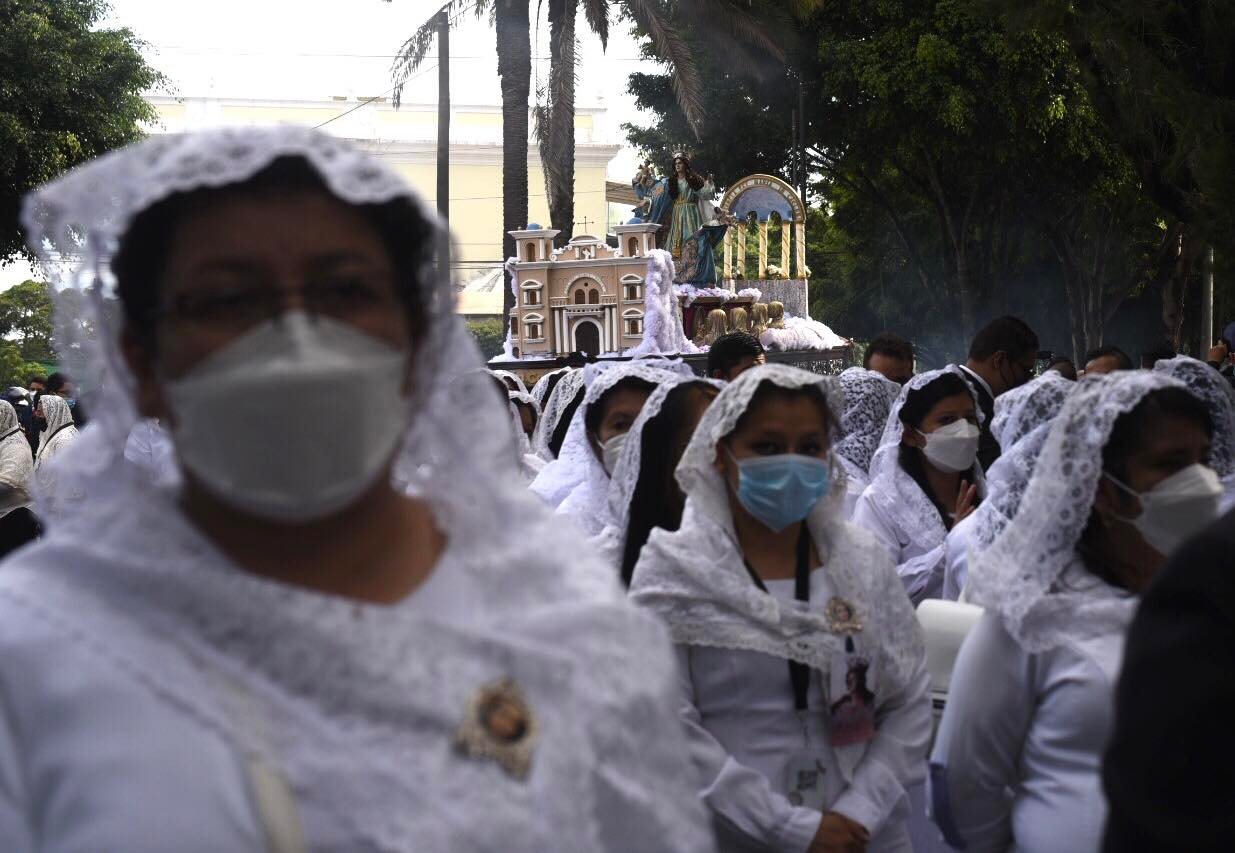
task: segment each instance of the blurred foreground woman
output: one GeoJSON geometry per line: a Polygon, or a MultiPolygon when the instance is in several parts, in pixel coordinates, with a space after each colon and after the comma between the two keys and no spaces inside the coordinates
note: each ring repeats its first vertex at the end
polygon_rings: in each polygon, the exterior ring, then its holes
{"type": "Polygon", "coordinates": [[[653,529],[634,571],[630,596],[667,621],[679,652],[681,714],[690,735],[700,794],[713,813],[723,851],[909,851],[907,787],[923,778],[931,720],[923,647],[912,609],[886,552],[871,536],[841,519],[845,479],[830,450],[839,422],[839,390],[834,380],[780,364],[752,367],[724,388],[704,414],[676,472],[687,501],[679,530],[653,529]]]}
{"type": "MultiPolygon", "coordinates": [[[[1172,550],[1216,516],[1221,486],[1207,463],[1211,440],[1211,420],[1203,404],[1177,381],[1160,373],[1127,372],[1084,378],[1054,421],[1017,515],[970,569],[969,598],[987,610],[962,645],[930,764],[934,818],[950,843],[970,851],[1018,850],[1027,853],[1088,853],[1100,847],[1106,808],[1100,784],[1101,758],[1112,728],[1114,683],[1121,666],[1126,633],[1140,596],[1172,550]]],[[[1146,696],[1145,702],[1170,702],[1169,696],[1146,696]]]]}
{"type": "Polygon", "coordinates": [[[508,413],[453,312],[448,282],[432,275],[437,222],[395,174],[338,141],[303,129],[234,130],[156,139],[99,160],[42,189],[25,207],[32,245],[50,256],[83,255],[81,266],[63,280],[85,315],[61,316],[62,329],[91,329],[75,341],[93,374],[92,425],[56,462],[62,482],[84,496],[75,513],[51,516],[48,536],[0,570],[0,837],[5,851],[209,851],[708,850],[711,845],[672,711],[673,666],[663,631],[621,601],[619,587],[576,583],[582,543],[519,486],[508,413]],[[178,494],[125,467],[123,445],[138,417],[157,418],[168,427],[185,480],[178,494]],[[366,388],[361,406],[339,406],[338,390],[366,388]]]}

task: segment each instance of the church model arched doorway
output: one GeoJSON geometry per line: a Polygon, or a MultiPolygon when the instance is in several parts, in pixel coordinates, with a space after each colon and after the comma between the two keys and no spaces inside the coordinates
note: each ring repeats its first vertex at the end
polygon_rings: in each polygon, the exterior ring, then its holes
{"type": "Polygon", "coordinates": [[[574,344],[573,350],[580,351],[593,356],[599,355],[601,351],[600,343],[601,329],[599,325],[589,320],[578,320],[575,325],[573,331],[574,344]]]}

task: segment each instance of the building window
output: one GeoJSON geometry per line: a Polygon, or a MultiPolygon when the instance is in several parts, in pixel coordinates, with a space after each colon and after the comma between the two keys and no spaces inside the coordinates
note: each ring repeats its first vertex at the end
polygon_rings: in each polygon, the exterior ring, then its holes
{"type": "Polygon", "coordinates": [[[624,297],[626,301],[636,301],[640,300],[640,285],[631,283],[624,285],[624,297]]]}
{"type": "Polygon", "coordinates": [[[528,323],[526,327],[525,339],[530,340],[537,340],[542,338],[540,323],[528,323]]]}
{"type": "Polygon", "coordinates": [[[581,288],[574,293],[574,304],[581,305],[586,304],[586,291],[581,288]]]}
{"type": "Polygon", "coordinates": [[[628,244],[628,256],[633,257],[637,256],[639,254],[638,249],[638,237],[630,237],[628,244]]]}
{"type": "Polygon", "coordinates": [[[528,242],[526,245],[526,261],[538,261],[536,242],[528,242]]]}
{"type": "Polygon", "coordinates": [[[625,324],[626,329],[624,333],[628,336],[637,336],[642,334],[642,319],[626,319],[625,324]]]}
{"type": "Polygon", "coordinates": [[[599,291],[595,289],[588,290],[588,304],[600,304],[600,295],[599,291]]]}
{"type": "Polygon", "coordinates": [[[518,336],[518,319],[513,317],[510,320],[510,326],[511,336],[518,336]]]}
{"type": "Polygon", "coordinates": [[[539,305],[540,301],[540,294],[538,290],[526,290],[524,293],[524,300],[526,305],[539,305]]]}

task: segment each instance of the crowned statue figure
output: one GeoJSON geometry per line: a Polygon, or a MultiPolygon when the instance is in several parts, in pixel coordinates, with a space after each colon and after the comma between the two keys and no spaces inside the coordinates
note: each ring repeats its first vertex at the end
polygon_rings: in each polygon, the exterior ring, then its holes
{"type": "Polygon", "coordinates": [[[640,200],[639,216],[646,221],[661,224],[659,245],[671,253],[675,264],[675,282],[705,287],[716,286],[715,248],[722,242],[728,226],[728,215],[715,205],[716,190],[712,175],[702,176],[693,170],[689,156],[678,152],[673,159],[672,175],[656,180],[650,164],[643,163],[631,184],[640,200]]]}

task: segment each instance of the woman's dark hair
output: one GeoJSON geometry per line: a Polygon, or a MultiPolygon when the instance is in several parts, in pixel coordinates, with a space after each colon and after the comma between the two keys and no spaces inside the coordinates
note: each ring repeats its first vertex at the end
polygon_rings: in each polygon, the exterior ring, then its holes
{"type": "Polygon", "coordinates": [[[676,168],[676,161],[680,160],[684,161],[687,186],[696,191],[702,188],[705,182],[703,177],[693,171],[689,157],[682,155],[673,158],[667,184],[670,198],[676,200],[679,195],[679,189],[676,168]]]}
{"type": "MultiPolygon", "coordinates": [[[[1163,388],[1146,394],[1135,407],[1118,418],[1115,422],[1102,454],[1102,470],[1126,483],[1128,459],[1142,446],[1143,439],[1161,428],[1161,421],[1166,418],[1180,418],[1200,424],[1211,437],[1214,426],[1205,404],[1183,388],[1163,388]]],[[[1090,572],[1116,587],[1122,584],[1101,556],[1105,527],[1098,513],[1092,510],[1076,547],[1090,572]]]]}
{"type": "Polygon", "coordinates": [[[561,447],[564,441],[574,415],[586,395],[586,387],[581,385],[576,392],[575,396],[563,410],[554,428],[549,441],[549,448],[555,460],[559,455],[561,447]]]}
{"type": "Polygon", "coordinates": [[[567,370],[559,370],[549,375],[547,380],[544,393],[541,399],[547,404],[557,384],[568,372],[567,370]]]}
{"type": "Polygon", "coordinates": [[[609,404],[618,393],[624,390],[642,391],[649,394],[656,388],[655,384],[635,376],[627,376],[617,382],[600,395],[588,409],[585,416],[585,426],[587,434],[591,436],[596,435],[604,418],[609,404]]]}
{"type": "MultiPolygon", "coordinates": [[[[129,333],[143,345],[152,348],[156,345],[154,320],[161,306],[160,281],[167,262],[167,251],[180,224],[188,216],[222,200],[246,196],[314,190],[336,198],[317,171],[301,157],[280,157],[244,183],[174,194],[141,212],[130,225],[111,264],[129,333]]],[[[353,205],[378,232],[395,268],[399,286],[397,295],[404,304],[412,342],[423,340],[429,313],[423,303],[431,297],[420,280],[421,270],[433,251],[432,227],[408,198],[398,198],[382,204],[353,205]]]]}
{"type": "MultiPolygon", "coordinates": [[[[967,383],[958,374],[945,373],[923,386],[909,391],[899,414],[900,422],[914,429],[919,429],[929,413],[941,400],[963,394],[972,396],[972,391],[967,383]]],[[[898,452],[898,461],[902,469],[910,476],[939,512],[945,528],[950,529],[953,524],[949,509],[939,502],[929,484],[926,475],[924,455],[920,448],[911,447],[901,443],[898,452]]]]}
{"type": "Polygon", "coordinates": [[[712,399],[720,392],[713,386],[705,382],[691,381],[674,387],[666,396],[660,412],[643,426],[640,442],[640,467],[638,480],[632,496],[624,540],[620,572],[623,583],[628,587],[641,551],[653,529],[658,527],[673,532],[679,528],[684,505],[684,497],[674,478],[674,472],[691,435],[684,428],[691,404],[701,396],[712,399]]]}

